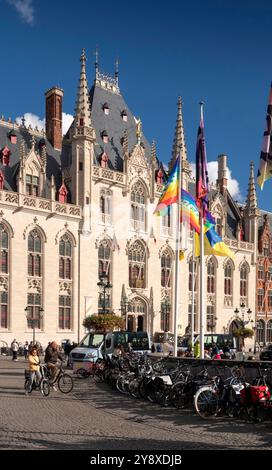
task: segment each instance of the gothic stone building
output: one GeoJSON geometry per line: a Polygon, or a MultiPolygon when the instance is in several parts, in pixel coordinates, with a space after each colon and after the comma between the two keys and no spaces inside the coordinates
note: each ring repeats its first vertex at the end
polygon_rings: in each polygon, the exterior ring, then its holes
{"type": "MultiPolygon", "coordinates": [[[[151,333],[167,331],[173,332],[174,269],[176,208],[172,207],[167,216],[161,218],[153,215],[166,174],[157,157],[155,144],[150,145],[142,133],[141,121],[135,119],[124,100],[119,87],[117,69],[114,78],[101,73],[96,61],[94,83],[89,91],[86,74],[86,60],[84,50],[81,57],[81,68],[74,120],[66,135],[62,139],[62,112],[63,90],[54,86],[46,92],[46,133],[4,119],[0,119],[0,147],[1,155],[0,178],[0,311],[0,340],[10,343],[15,338],[19,341],[32,340],[32,328],[35,324],[36,338],[45,346],[49,340],[66,338],[76,341],[85,333],[82,323],[84,316],[103,311],[106,306],[117,315],[126,313],[127,329],[147,330],[151,333]],[[105,273],[112,287],[104,297],[97,285],[101,273],[105,273]]],[[[219,160],[218,180],[210,194],[210,208],[217,220],[217,229],[227,243],[235,252],[235,260],[211,256],[206,258],[207,274],[207,331],[227,332],[238,325],[234,310],[243,301],[250,310],[255,311],[255,289],[257,246],[258,214],[252,167],[247,201],[243,211],[232,198],[227,188],[226,155],[220,155],[219,160]]],[[[198,301],[192,309],[192,238],[190,232],[188,238],[183,234],[184,259],[180,264],[178,327],[181,335],[191,321],[191,314],[194,309],[195,328],[198,328],[198,301]]],[[[179,100],[171,164],[179,151],[182,159],[182,186],[194,193],[194,183],[187,157],[183,126],[181,100],[179,100]]],[[[195,284],[198,292],[197,278],[195,284]]]]}

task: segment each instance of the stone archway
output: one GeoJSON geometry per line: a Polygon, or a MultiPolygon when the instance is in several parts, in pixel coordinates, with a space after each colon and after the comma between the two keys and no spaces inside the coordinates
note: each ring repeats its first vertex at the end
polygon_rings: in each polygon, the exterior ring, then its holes
{"type": "MultiPolygon", "coordinates": [[[[235,333],[238,329],[242,328],[242,323],[238,320],[236,319],[232,321],[229,327],[229,333],[234,335],[235,337],[235,333]]],[[[242,338],[238,337],[236,337],[237,345],[237,351],[240,351],[243,345],[243,341],[242,338]]]]}

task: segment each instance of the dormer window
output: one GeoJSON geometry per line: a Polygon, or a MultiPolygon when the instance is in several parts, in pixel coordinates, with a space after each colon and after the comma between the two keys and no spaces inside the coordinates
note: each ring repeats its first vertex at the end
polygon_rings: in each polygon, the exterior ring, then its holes
{"type": "Polygon", "coordinates": [[[6,146],[2,149],[1,153],[1,157],[2,163],[4,166],[8,166],[10,162],[10,158],[11,152],[7,146],[6,146]]]}
{"type": "Polygon", "coordinates": [[[104,143],[108,143],[109,141],[109,137],[106,130],[103,130],[101,134],[101,135],[103,142],[104,143]]]}
{"type": "Polygon", "coordinates": [[[104,103],[102,109],[103,107],[104,114],[109,115],[109,106],[107,102],[104,103]]]}
{"type": "Polygon", "coordinates": [[[26,174],[26,194],[29,195],[38,196],[39,194],[39,178],[36,176],[26,174]]]}
{"type": "Polygon", "coordinates": [[[156,183],[159,184],[163,184],[163,173],[161,169],[161,167],[156,173],[156,183]]]}
{"type": "Polygon", "coordinates": [[[40,140],[38,145],[40,150],[41,149],[46,145],[45,139],[43,138],[41,139],[40,140]]]}
{"type": "Polygon", "coordinates": [[[12,144],[16,144],[17,142],[17,136],[14,130],[14,129],[10,131],[8,135],[9,139],[12,144]]]}
{"type": "Polygon", "coordinates": [[[66,203],[67,201],[68,190],[67,189],[64,183],[63,183],[60,188],[59,191],[59,202],[62,203],[66,203]]]}
{"type": "Polygon", "coordinates": [[[125,109],[121,112],[121,116],[124,122],[127,122],[127,113],[125,109]]]}
{"type": "Polygon", "coordinates": [[[80,126],[84,126],[84,119],[82,118],[79,119],[79,124],[80,126]]]}
{"type": "Polygon", "coordinates": [[[107,154],[106,153],[105,151],[101,156],[100,160],[100,164],[102,168],[107,168],[108,166],[108,162],[109,158],[107,154]]]}

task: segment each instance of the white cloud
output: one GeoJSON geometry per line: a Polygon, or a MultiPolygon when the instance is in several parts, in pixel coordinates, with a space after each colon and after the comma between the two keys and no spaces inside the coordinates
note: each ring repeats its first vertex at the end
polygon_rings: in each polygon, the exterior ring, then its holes
{"type": "Polygon", "coordinates": [[[8,3],[14,7],[20,15],[23,20],[24,21],[28,24],[33,25],[34,23],[34,13],[33,0],[8,0],[8,3]]]}
{"type": "Polygon", "coordinates": [[[44,129],[45,127],[45,119],[40,119],[37,115],[30,113],[26,113],[22,116],[19,116],[15,118],[16,123],[20,125],[22,123],[22,119],[24,116],[26,128],[27,127],[28,127],[30,124],[33,129],[36,127],[40,130],[44,129]]]}
{"type": "MultiPolygon", "coordinates": [[[[228,181],[227,186],[230,193],[232,197],[236,200],[242,203],[244,199],[240,191],[239,183],[236,179],[232,177],[232,173],[228,166],[227,168],[227,177],[228,181]]],[[[207,164],[208,169],[209,181],[212,183],[216,183],[217,178],[218,174],[218,161],[212,161],[207,164]]],[[[192,168],[192,173],[195,178],[196,171],[195,167],[195,163],[190,163],[192,168]]]]}
{"type": "MultiPolygon", "coordinates": [[[[44,130],[45,128],[45,118],[42,119],[38,116],[34,114],[30,113],[26,113],[22,116],[19,116],[15,118],[16,123],[20,125],[22,123],[22,119],[24,116],[26,128],[30,125],[34,130],[36,126],[39,130],[44,130]]],[[[65,113],[62,113],[62,134],[65,135],[73,121],[73,116],[69,114],[65,113]]]]}
{"type": "Polygon", "coordinates": [[[74,118],[73,117],[72,115],[64,113],[62,113],[62,131],[63,135],[65,135],[72,123],[74,118]]]}

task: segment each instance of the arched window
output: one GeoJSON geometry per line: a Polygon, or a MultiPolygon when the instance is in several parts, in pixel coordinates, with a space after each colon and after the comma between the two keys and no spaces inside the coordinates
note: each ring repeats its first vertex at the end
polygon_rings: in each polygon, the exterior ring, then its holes
{"type": "Polygon", "coordinates": [[[146,288],[146,249],[142,242],[137,240],[130,246],[128,254],[129,266],[129,286],[135,288],[146,288]]]}
{"type": "Polygon", "coordinates": [[[223,235],[223,216],[221,207],[219,205],[214,209],[213,214],[216,224],[215,229],[219,236],[222,237],[223,235]]]}
{"type": "Polygon", "coordinates": [[[100,219],[102,223],[107,224],[111,224],[112,210],[112,192],[106,189],[102,189],[100,192],[100,219]]]}
{"type": "MultiPolygon", "coordinates": [[[[128,305],[128,331],[142,331],[146,330],[147,326],[146,325],[146,305],[144,301],[140,298],[136,297],[130,301],[128,305]]],[[[135,338],[135,344],[133,344],[133,339],[132,342],[132,349],[134,346],[135,350],[137,346],[136,342],[138,341],[135,338]]]]}
{"type": "Polygon", "coordinates": [[[243,303],[247,304],[248,282],[248,267],[247,263],[243,263],[240,269],[240,298],[241,302],[239,303],[245,302],[243,303]]]}
{"type": "Polygon", "coordinates": [[[40,233],[35,229],[30,232],[30,233],[28,237],[28,275],[30,276],[34,276],[41,277],[42,265],[42,243],[40,233]]]}
{"type": "Polygon", "coordinates": [[[169,236],[171,236],[171,227],[172,211],[171,206],[168,206],[167,208],[167,212],[166,214],[162,216],[162,235],[169,236]]]}
{"type": "Polygon", "coordinates": [[[161,287],[170,288],[171,286],[172,265],[172,258],[171,253],[167,250],[162,254],[161,259],[161,287]]]}
{"type": "Polygon", "coordinates": [[[259,343],[264,343],[264,337],[265,329],[265,325],[263,320],[258,320],[256,324],[256,342],[259,343]]]}
{"type": "Polygon", "coordinates": [[[229,260],[225,263],[224,270],[224,305],[228,307],[232,306],[233,304],[233,266],[232,262],[229,260]]]}
{"type": "Polygon", "coordinates": [[[216,271],[215,262],[213,258],[211,258],[208,260],[207,267],[207,293],[215,293],[215,275],[216,271]]]}
{"type": "Polygon", "coordinates": [[[72,277],[72,245],[69,236],[65,234],[61,239],[59,243],[59,278],[62,279],[71,279],[72,277]]]}
{"type": "Polygon", "coordinates": [[[112,253],[110,243],[108,240],[103,240],[100,244],[98,250],[98,277],[102,276],[103,271],[107,275],[109,280],[111,279],[111,263],[112,253]]]}
{"type": "Polygon", "coordinates": [[[272,320],[269,320],[267,323],[267,338],[266,338],[268,343],[272,343],[272,320]]]}
{"type": "Polygon", "coordinates": [[[1,252],[0,271],[2,273],[8,273],[8,261],[9,241],[9,236],[7,231],[3,225],[4,224],[0,224],[0,246],[1,252]]]}
{"type": "Polygon", "coordinates": [[[269,255],[269,240],[267,238],[264,240],[263,247],[263,255],[266,257],[270,256],[269,255]]]}
{"type": "Polygon", "coordinates": [[[146,221],[146,194],[145,189],[141,182],[138,182],[133,185],[131,189],[131,227],[135,230],[140,230],[145,231],[146,221]]]}
{"type": "Polygon", "coordinates": [[[195,259],[194,262],[192,256],[189,261],[189,284],[188,289],[189,287],[189,292],[192,292],[193,284],[193,262],[194,264],[194,290],[196,293],[197,289],[197,263],[195,259]]]}

